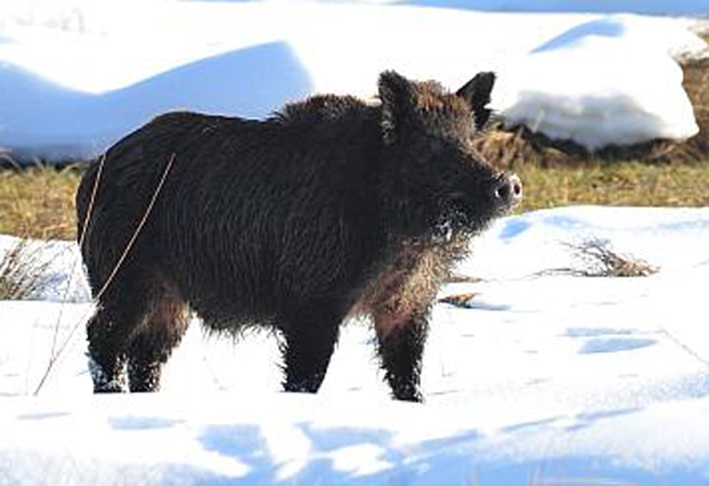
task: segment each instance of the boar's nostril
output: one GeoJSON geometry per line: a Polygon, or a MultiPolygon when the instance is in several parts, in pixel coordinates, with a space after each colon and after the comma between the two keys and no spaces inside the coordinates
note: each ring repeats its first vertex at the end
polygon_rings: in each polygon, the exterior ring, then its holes
{"type": "Polygon", "coordinates": [[[510,196],[512,191],[511,186],[507,180],[504,180],[496,186],[494,194],[497,200],[506,201],[510,196]]]}
{"type": "Polygon", "coordinates": [[[509,176],[509,180],[512,188],[511,194],[514,202],[521,200],[523,194],[522,183],[520,179],[517,175],[513,174],[509,176]]]}
{"type": "Polygon", "coordinates": [[[496,200],[497,201],[503,204],[516,204],[522,197],[522,184],[518,176],[513,174],[509,176],[504,176],[499,179],[493,189],[493,194],[496,200]]]}

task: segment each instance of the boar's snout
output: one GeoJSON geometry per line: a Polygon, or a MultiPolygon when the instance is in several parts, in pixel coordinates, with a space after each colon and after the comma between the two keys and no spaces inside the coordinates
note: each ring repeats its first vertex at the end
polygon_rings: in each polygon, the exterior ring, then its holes
{"type": "Polygon", "coordinates": [[[500,209],[506,210],[517,204],[522,198],[522,183],[518,176],[514,174],[500,176],[492,188],[493,194],[493,199],[500,209]]]}

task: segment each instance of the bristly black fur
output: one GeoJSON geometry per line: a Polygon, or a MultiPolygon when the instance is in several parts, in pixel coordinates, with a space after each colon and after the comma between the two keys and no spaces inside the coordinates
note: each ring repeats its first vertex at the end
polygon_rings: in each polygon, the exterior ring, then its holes
{"type": "Polygon", "coordinates": [[[86,230],[81,249],[92,290],[99,302],[87,328],[95,391],[121,391],[125,366],[131,391],[149,391],[159,388],[161,369],[187,328],[186,308],[192,308],[210,329],[238,334],[245,326],[265,326],[281,333],[285,390],[315,392],[324,378],[343,320],[356,312],[372,316],[379,340],[379,349],[388,382],[397,399],[420,400],[419,376],[430,307],[452,264],[467,252],[467,239],[512,205],[514,197],[501,197],[500,181],[508,181],[470,149],[485,114],[491,83],[477,83],[456,96],[433,82],[413,82],[389,70],[379,77],[379,104],[366,103],[350,96],[318,96],[286,106],[268,119],[258,121],[181,112],[162,115],[109,148],[89,221],[85,221],[99,169],[95,165],[87,171],[76,196],[79,234],[86,230]],[[141,220],[170,159],[174,162],[145,225],[105,292],[100,293],[141,220]]]}

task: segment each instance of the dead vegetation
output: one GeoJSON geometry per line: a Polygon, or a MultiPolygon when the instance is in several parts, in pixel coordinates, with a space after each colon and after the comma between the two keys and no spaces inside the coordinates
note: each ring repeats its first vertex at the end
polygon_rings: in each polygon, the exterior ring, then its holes
{"type": "Polygon", "coordinates": [[[471,303],[478,293],[469,292],[468,293],[464,293],[448,295],[438,299],[438,302],[448,304],[457,307],[463,308],[467,308],[471,307],[471,303]]]}
{"type": "Polygon", "coordinates": [[[618,253],[612,249],[609,241],[598,238],[590,238],[578,243],[565,243],[579,263],[579,268],[566,268],[552,269],[541,272],[535,276],[564,274],[585,277],[646,277],[658,272],[659,268],[631,255],[618,253]]]}
{"type": "Polygon", "coordinates": [[[0,234],[11,234],[33,239],[73,239],[75,234],[74,195],[82,172],[75,168],[58,169],[44,165],[38,165],[29,168],[0,170],[0,234]]]}
{"type": "Polygon", "coordinates": [[[34,243],[28,239],[20,238],[16,243],[6,250],[0,259],[0,300],[21,300],[34,298],[46,283],[47,273],[51,264],[48,259],[42,258],[43,244],[34,243]]]}

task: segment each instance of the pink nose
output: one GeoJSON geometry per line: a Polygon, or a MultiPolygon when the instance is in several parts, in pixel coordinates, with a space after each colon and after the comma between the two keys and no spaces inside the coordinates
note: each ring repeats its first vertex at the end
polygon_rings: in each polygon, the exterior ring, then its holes
{"type": "Polygon", "coordinates": [[[517,175],[511,174],[500,179],[494,190],[494,198],[501,203],[509,205],[517,204],[522,198],[523,189],[521,181],[517,175]]]}

